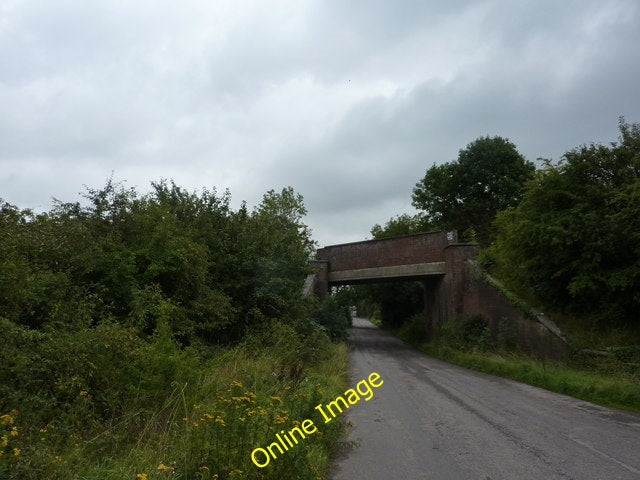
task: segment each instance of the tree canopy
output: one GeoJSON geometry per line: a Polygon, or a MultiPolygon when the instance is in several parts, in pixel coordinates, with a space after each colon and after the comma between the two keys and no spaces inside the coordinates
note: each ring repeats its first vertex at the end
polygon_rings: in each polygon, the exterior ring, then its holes
{"type": "Polygon", "coordinates": [[[547,161],[544,168],[528,183],[521,203],[498,214],[496,223],[497,238],[492,250],[496,257],[502,274],[522,284],[545,302],[578,313],[592,317],[600,323],[638,323],[640,302],[640,124],[626,124],[621,118],[619,141],[608,146],[592,144],[568,151],[557,164],[547,161]]]}
{"type": "Polygon", "coordinates": [[[390,237],[394,236],[411,234],[424,232],[428,230],[429,226],[423,215],[415,215],[403,214],[392,218],[387,221],[384,226],[377,224],[372,227],[371,232],[373,238],[377,239],[390,237]]]}
{"type": "Polygon", "coordinates": [[[421,181],[416,184],[412,194],[413,205],[424,212],[424,221],[434,229],[457,229],[462,233],[461,237],[469,240],[476,239],[482,244],[488,244],[492,237],[491,230],[492,222],[497,212],[511,206],[515,205],[520,201],[522,185],[532,177],[535,167],[520,154],[513,143],[501,137],[487,137],[478,138],[460,151],[456,161],[430,167],[421,181]]]}
{"type": "Polygon", "coordinates": [[[225,341],[239,338],[249,326],[264,319],[294,317],[313,244],[302,219],[306,212],[302,197],[289,188],[266,193],[261,204],[249,213],[245,205],[234,212],[229,206],[229,192],[219,195],[215,190],[190,193],[169,181],[152,182],[152,191],[145,196],[110,181],[100,190],[89,189],[85,195],[88,204],[56,202],[50,211],[38,215],[0,200],[0,317],[31,328],[77,328],[114,320],[151,334],[159,322],[167,321],[177,338],[187,343],[193,340],[225,341]]]}

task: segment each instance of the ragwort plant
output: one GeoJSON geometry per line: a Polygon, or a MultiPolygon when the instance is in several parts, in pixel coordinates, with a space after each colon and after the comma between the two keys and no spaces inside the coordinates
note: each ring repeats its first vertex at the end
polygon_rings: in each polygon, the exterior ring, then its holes
{"type": "Polygon", "coordinates": [[[323,364],[310,368],[307,376],[301,379],[279,376],[278,360],[267,352],[258,358],[240,348],[233,351],[225,361],[212,370],[210,376],[199,383],[199,391],[185,394],[167,422],[169,430],[159,437],[150,429],[144,441],[146,445],[158,442],[138,465],[138,473],[146,475],[148,480],[159,478],[169,470],[186,478],[203,479],[228,478],[261,479],[281,478],[311,480],[323,478],[334,442],[343,430],[338,421],[315,433],[271,462],[266,468],[259,469],[251,462],[251,452],[272,442],[276,433],[299,425],[303,420],[314,416],[314,406],[329,396],[339,393],[343,387],[343,379],[346,366],[347,351],[345,347],[332,345],[334,362],[342,365],[337,372],[334,367],[327,373],[322,371],[323,364]]]}

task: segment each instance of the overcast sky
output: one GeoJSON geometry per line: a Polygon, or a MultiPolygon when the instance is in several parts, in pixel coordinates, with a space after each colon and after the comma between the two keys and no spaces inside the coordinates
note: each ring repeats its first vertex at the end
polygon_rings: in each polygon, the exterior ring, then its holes
{"type": "Polygon", "coordinates": [[[411,190],[430,165],[456,159],[459,150],[482,135],[498,135],[509,138],[527,159],[558,158],[566,151],[583,144],[616,141],[618,116],[640,123],[640,0],[576,0],[494,1],[360,0],[227,1],[217,0],[0,0],[0,198],[23,207],[49,210],[52,197],[76,202],[84,186],[102,187],[111,174],[144,193],[152,180],[167,178],[190,190],[208,187],[231,191],[234,207],[244,200],[254,207],[266,191],[291,186],[304,196],[309,213],[307,220],[320,246],[370,237],[370,227],[400,213],[412,213],[411,190]]]}

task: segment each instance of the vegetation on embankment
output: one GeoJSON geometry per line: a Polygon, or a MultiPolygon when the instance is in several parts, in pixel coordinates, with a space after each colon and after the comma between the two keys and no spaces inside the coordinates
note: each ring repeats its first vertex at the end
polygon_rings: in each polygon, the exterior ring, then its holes
{"type": "Polygon", "coordinates": [[[583,146],[566,153],[557,165],[547,160],[534,179],[526,184],[521,202],[516,206],[499,212],[494,223],[495,239],[484,255],[484,263],[502,280],[531,294],[539,304],[581,319],[585,330],[609,330],[613,328],[639,328],[640,292],[640,124],[630,125],[620,121],[620,141],[616,144],[583,146]]]}
{"type": "Polygon", "coordinates": [[[513,349],[510,344],[509,332],[502,332],[497,339],[492,339],[485,320],[480,316],[461,316],[444,325],[440,337],[427,343],[424,338],[424,316],[416,315],[399,328],[391,330],[399,338],[432,356],[468,368],[508,378],[603,405],[636,411],[640,411],[640,348],[634,347],[614,350],[603,356],[587,352],[575,352],[564,362],[541,359],[513,349]]]}
{"type": "Polygon", "coordinates": [[[313,416],[314,406],[345,391],[347,348],[330,340],[343,336],[348,313],[331,302],[323,304],[300,295],[312,244],[301,218],[305,214],[301,198],[290,189],[267,193],[255,211],[229,209],[228,195],[218,196],[213,191],[195,195],[166,182],[154,183],[152,192],[143,196],[109,182],[103,190],[87,192],[88,205],[56,203],[52,211],[37,214],[0,201],[0,479],[129,479],[133,480],[190,479],[322,479],[342,426],[333,421],[260,469],[251,461],[252,450],[275,442],[275,434],[313,416]]]}

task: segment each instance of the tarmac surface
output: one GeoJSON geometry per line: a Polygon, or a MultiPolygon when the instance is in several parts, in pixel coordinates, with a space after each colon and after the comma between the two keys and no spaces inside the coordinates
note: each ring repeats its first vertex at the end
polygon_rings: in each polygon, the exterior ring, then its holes
{"type": "Polygon", "coordinates": [[[360,401],[344,413],[353,424],[348,439],[358,443],[339,458],[334,465],[333,480],[411,480],[432,479],[436,480],[557,479],[595,480],[640,479],[640,414],[611,409],[513,381],[461,368],[430,357],[408,346],[366,320],[356,318],[349,339],[353,349],[350,359],[350,388],[373,372],[379,373],[384,383],[377,389],[369,402],[360,401]]]}

